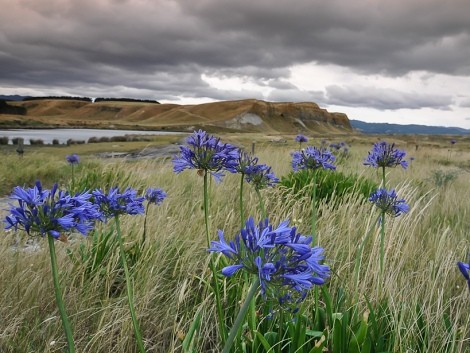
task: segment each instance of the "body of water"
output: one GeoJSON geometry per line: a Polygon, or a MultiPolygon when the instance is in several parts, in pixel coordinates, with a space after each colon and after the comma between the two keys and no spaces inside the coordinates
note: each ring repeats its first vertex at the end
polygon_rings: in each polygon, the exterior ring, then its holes
{"type": "Polygon", "coordinates": [[[54,139],[58,140],[60,144],[65,144],[70,139],[87,142],[89,138],[94,137],[100,138],[101,137],[108,137],[130,135],[153,135],[176,134],[180,134],[180,132],[145,131],[131,130],[116,130],[94,129],[13,129],[9,130],[0,130],[0,137],[9,137],[9,144],[12,144],[12,138],[24,138],[24,144],[30,144],[30,139],[39,139],[43,140],[45,144],[51,144],[54,139]]]}

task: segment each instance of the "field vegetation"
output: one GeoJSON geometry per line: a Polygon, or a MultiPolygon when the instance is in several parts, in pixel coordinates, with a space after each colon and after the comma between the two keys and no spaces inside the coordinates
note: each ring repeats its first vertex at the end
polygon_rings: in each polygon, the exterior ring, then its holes
{"type": "MultiPolygon", "coordinates": [[[[325,250],[326,263],[331,267],[331,277],[321,290],[311,291],[297,313],[277,313],[271,318],[260,295],[236,339],[233,352],[387,352],[470,353],[469,287],[456,265],[457,261],[467,261],[470,250],[470,138],[461,138],[452,146],[448,137],[426,137],[328,136],[310,138],[309,145],[319,145],[322,138],[334,143],[344,140],[351,145],[347,158],[338,161],[336,185],[326,180],[321,184],[331,190],[317,200],[316,240],[325,250]],[[380,233],[376,210],[364,194],[367,187],[380,184],[381,173],[362,164],[371,147],[380,137],[407,151],[408,169],[387,168],[387,181],[410,206],[409,212],[396,218],[387,218],[385,239],[383,276],[379,275],[380,233]],[[347,182],[340,193],[334,192],[343,178],[347,182]],[[356,276],[359,253],[361,266],[356,276]]],[[[135,309],[147,352],[219,352],[222,346],[215,299],[210,287],[212,276],[205,232],[202,179],[194,169],[176,175],[169,157],[142,160],[98,159],[97,152],[144,149],[150,142],[135,142],[90,144],[69,146],[30,146],[21,158],[12,146],[1,146],[0,195],[7,196],[15,185],[31,187],[38,178],[47,188],[57,182],[63,188],[76,190],[130,186],[142,193],[149,187],[160,187],[169,195],[160,206],[149,207],[145,216],[121,216],[121,227],[133,283],[135,309]],[[80,155],[72,186],[70,167],[64,158],[72,153],[80,155]],[[141,246],[145,223],[145,246],[141,246]]],[[[77,352],[138,352],[128,308],[122,268],[114,235],[114,222],[100,224],[86,237],[75,233],[67,242],[55,242],[65,305],[73,328],[77,352]]],[[[55,300],[46,238],[30,238],[25,232],[1,229],[0,238],[0,353],[65,352],[67,346],[55,300]]],[[[262,190],[261,194],[270,223],[276,225],[288,218],[301,234],[311,234],[311,194],[298,187],[300,182],[308,189],[311,181],[303,180],[293,185],[286,181],[276,187],[262,190]]],[[[228,173],[221,183],[209,182],[209,233],[212,240],[218,240],[217,229],[223,230],[227,239],[233,239],[240,229],[239,198],[239,176],[228,173]]],[[[279,179],[288,177],[292,170],[290,153],[299,148],[292,136],[266,136],[254,134],[226,134],[221,139],[251,151],[253,142],[260,162],[268,164],[279,179]]],[[[248,289],[246,278],[242,274],[229,278],[218,276],[226,326],[230,328],[248,289]]],[[[257,193],[246,185],[243,193],[245,213],[258,221],[262,218],[257,193]]],[[[157,144],[181,142],[181,136],[160,136],[157,144]]],[[[218,271],[226,264],[224,257],[212,254],[218,271]]]]}

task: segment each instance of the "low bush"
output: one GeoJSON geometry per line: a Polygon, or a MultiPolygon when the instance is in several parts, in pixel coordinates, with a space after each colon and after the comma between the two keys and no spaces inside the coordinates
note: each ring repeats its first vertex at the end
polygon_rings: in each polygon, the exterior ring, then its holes
{"type": "Polygon", "coordinates": [[[112,136],[110,139],[111,142],[126,142],[127,140],[126,136],[112,136]]]}
{"type": "Polygon", "coordinates": [[[8,145],[9,139],[8,137],[4,136],[2,137],[0,137],[0,145],[8,145]]]}
{"type": "Polygon", "coordinates": [[[31,145],[44,145],[44,141],[41,139],[31,139],[29,140],[31,145]]]}
{"type": "Polygon", "coordinates": [[[315,176],[317,181],[316,196],[317,203],[322,200],[327,202],[331,201],[335,197],[339,200],[352,193],[362,194],[367,199],[372,192],[378,188],[377,184],[370,180],[356,175],[347,175],[337,171],[330,171],[322,169],[318,169],[314,171],[310,170],[303,170],[296,172],[292,172],[281,179],[280,184],[284,189],[284,192],[291,194],[298,198],[309,197],[311,198],[313,193],[313,180],[315,176]]]}

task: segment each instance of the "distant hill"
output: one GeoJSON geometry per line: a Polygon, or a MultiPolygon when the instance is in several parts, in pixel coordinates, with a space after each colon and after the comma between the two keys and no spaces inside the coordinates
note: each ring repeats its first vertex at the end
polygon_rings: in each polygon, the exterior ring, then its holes
{"type": "Polygon", "coordinates": [[[0,95],[0,100],[13,101],[20,101],[24,99],[25,98],[29,98],[28,96],[12,95],[0,95]]]}
{"type": "Polygon", "coordinates": [[[421,125],[414,124],[406,125],[383,123],[371,123],[355,120],[350,120],[351,126],[355,129],[363,133],[370,134],[415,134],[438,135],[444,134],[455,135],[466,135],[470,134],[470,130],[456,127],[444,127],[421,125]]]}
{"type": "Polygon", "coordinates": [[[157,130],[190,131],[201,128],[210,131],[280,133],[350,133],[352,129],[348,117],[342,113],[329,112],[312,102],[297,103],[287,102],[269,102],[253,99],[217,102],[195,105],[161,104],[157,102],[103,100],[94,102],[82,99],[41,99],[35,98],[22,101],[9,102],[10,105],[26,110],[26,116],[21,118],[17,116],[0,114],[0,125],[5,127],[19,125],[23,127],[34,122],[33,126],[69,127],[126,128],[157,130]]]}

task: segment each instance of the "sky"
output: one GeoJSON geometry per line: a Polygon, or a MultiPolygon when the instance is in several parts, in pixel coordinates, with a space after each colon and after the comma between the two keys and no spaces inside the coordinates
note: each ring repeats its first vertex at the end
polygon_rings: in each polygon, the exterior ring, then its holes
{"type": "Polygon", "coordinates": [[[313,102],[330,111],[346,113],[349,118],[362,121],[461,127],[470,129],[470,0],[78,0],[0,0],[0,95],[65,95],[95,97],[120,97],[156,100],[163,103],[193,104],[223,100],[254,98],[268,101],[313,102]]]}

